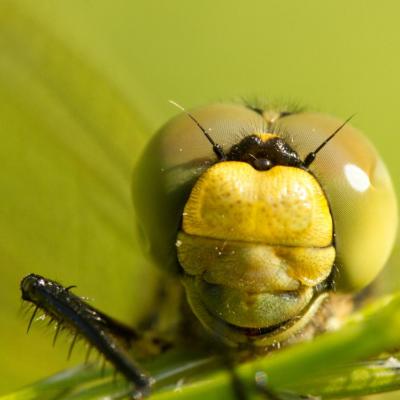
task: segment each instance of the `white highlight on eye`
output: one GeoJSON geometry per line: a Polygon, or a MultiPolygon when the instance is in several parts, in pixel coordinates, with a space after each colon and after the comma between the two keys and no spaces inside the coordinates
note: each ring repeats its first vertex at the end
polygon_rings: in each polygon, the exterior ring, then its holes
{"type": "Polygon", "coordinates": [[[371,183],[369,177],[362,169],[357,166],[353,164],[346,164],[344,167],[344,172],[347,179],[351,186],[356,190],[360,192],[364,192],[370,187],[371,183]]]}

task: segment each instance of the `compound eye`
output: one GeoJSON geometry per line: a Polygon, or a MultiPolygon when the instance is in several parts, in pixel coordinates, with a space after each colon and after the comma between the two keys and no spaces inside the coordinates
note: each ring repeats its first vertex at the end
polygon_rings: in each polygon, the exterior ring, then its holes
{"type": "MultiPolygon", "coordinates": [[[[336,266],[338,267],[337,290],[352,291],[361,289],[370,283],[382,269],[390,254],[395,238],[398,218],[397,203],[392,182],[385,165],[376,150],[362,133],[350,125],[346,125],[339,134],[320,151],[310,167],[311,172],[316,176],[327,196],[334,222],[335,242],[337,253],[336,266]]],[[[303,159],[341,125],[343,121],[326,115],[314,113],[300,113],[280,119],[281,128],[289,135],[288,140],[303,159]]]]}

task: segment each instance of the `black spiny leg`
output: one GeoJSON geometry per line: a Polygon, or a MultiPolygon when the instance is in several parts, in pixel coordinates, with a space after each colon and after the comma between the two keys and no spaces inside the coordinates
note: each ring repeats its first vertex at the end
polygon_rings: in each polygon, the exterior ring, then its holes
{"type": "Polygon", "coordinates": [[[56,282],[34,274],[30,274],[23,279],[20,284],[23,300],[29,301],[42,310],[61,326],[69,328],[76,335],[80,335],[88,342],[89,346],[95,347],[127,380],[135,385],[137,395],[144,395],[148,393],[153,380],[140,369],[130,356],[127,350],[128,344],[142,339],[141,335],[129,327],[109,317],[88,304],[70,291],[71,287],[65,288],[56,282]]]}

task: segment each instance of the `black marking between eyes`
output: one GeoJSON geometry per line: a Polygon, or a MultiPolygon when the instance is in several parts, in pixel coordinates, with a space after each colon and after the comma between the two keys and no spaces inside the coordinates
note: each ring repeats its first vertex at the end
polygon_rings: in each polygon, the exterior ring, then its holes
{"type": "Polygon", "coordinates": [[[128,327],[109,317],[86,303],[79,297],[69,291],[70,287],[65,288],[56,282],[31,273],[21,281],[22,299],[33,303],[36,307],[29,324],[29,328],[39,308],[57,322],[57,329],[53,342],[54,344],[60,331],[64,326],[74,332],[74,337],[69,350],[70,354],[77,339],[78,335],[84,338],[90,346],[96,348],[121,373],[140,390],[147,391],[153,381],[139,369],[122,345],[121,341],[126,345],[131,341],[139,339],[138,333],[128,327]]]}
{"type": "Polygon", "coordinates": [[[282,139],[277,136],[265,141],[256,135],[250,135],[246,137],[239,143],[233,146],[227,156],[228,160],[233,161],[240,161],[248,163],[258,170],[267,170],[277,165],[291,166],[300,168],[304,165],[296,152],[282,139]]]}

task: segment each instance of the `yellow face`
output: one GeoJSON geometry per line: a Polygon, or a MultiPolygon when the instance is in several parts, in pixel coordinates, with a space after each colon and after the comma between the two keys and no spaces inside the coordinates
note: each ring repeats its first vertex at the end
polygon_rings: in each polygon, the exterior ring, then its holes
{"type": "MultiPolygon", "coordinates": [[[[193,188],[183,213],[182,229],[178,235],[178,259],[184,270],[184,282],[189,300],[194,312],[206,327],[232,344],[250,341],[262,346],[284,338],[273,331],[294,325],[303,326],[314,314],[309,312],[310,304],[323,294],[316,293],[315,287],[325,281],[330,274],[335,257],[335,250],[333,244],[333,223],[326,198],[316,179],[308,172],[299,168],[279,165],[267,170],[257,170],[248,163],[237,161],[226,161],[215,164],[202,175],[193,188]],[[271,334],[250,335],[255,329],[268,330],[271,334]]],[[[262,140],[266,141],[275,135],[262,134],[262,140]]]]}

